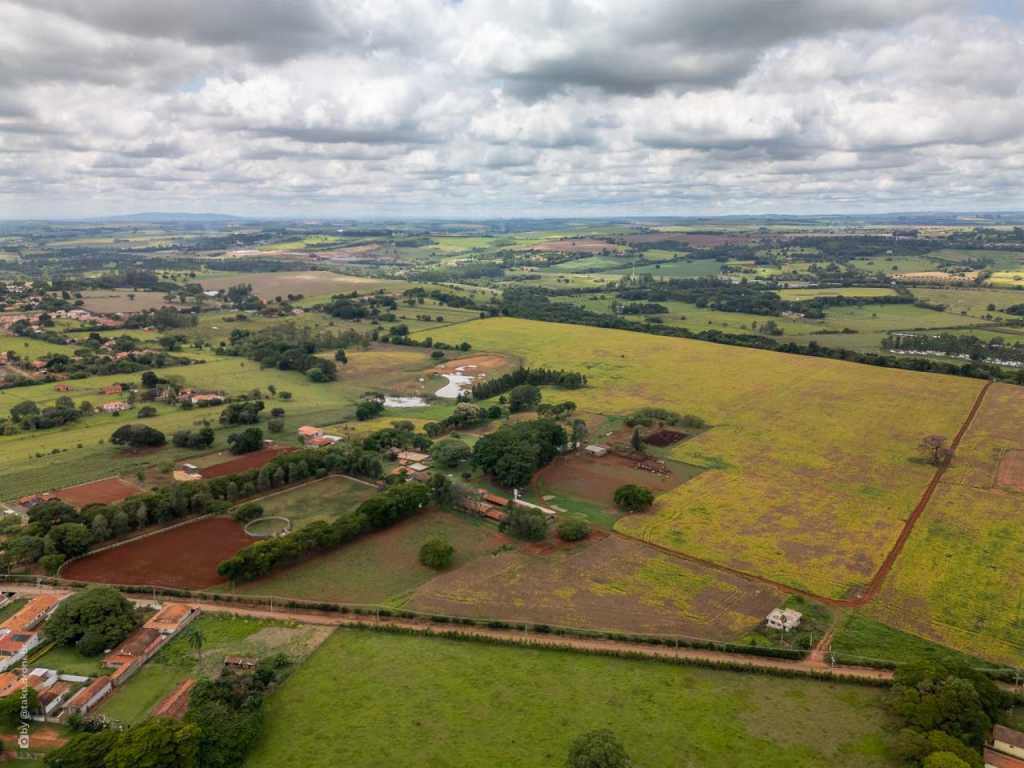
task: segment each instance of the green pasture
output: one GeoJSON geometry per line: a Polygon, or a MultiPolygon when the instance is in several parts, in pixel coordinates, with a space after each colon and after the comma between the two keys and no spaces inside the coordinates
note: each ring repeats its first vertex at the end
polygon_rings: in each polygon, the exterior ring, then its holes
{"type": "Polygon", "coordinates": [[[702,768],[731,768],[748,765],[763,768],[878,768],[893,765],[886,756],[882,691],[868,688],[685,667],[651,661],[617,659],[551,650],[501,647],[476,643],[340,629],[268,699],[264,733],[245,765],[249,768],[316,768],[320,766],[470,768],[500,765],[509,768],[562,765],[572,739],[592,729],[611,728],[638,766],[698,765],[702,768]]]}

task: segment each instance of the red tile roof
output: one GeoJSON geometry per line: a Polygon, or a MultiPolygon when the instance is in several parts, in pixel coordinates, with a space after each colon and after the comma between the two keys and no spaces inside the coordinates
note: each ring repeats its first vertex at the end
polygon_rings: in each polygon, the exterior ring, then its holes
{"type": "Polygon", "coordinates": [[[995,725],[993,729],[993,740],[1004,742],[1018,748],[1024,749],[1024,733],[1007,727],[1002,725],[995,725]]]}
{"type": "Polygon", "coordinates": [[[993,768],[1024,768],[1024,760],[987,748],[984,751],[984,764],[993,768]]]}

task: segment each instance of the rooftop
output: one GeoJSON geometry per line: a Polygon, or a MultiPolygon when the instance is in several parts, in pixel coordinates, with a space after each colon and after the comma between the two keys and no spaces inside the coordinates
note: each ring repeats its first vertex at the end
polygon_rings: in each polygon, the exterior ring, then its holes
{"type": "Polygon", "coordinates": [[[1002,725],[995,725],[993,729],[993,740],[1004,742],[1018,748],[1024,749],[1024,733],[1007,727],[1002,725]]]}

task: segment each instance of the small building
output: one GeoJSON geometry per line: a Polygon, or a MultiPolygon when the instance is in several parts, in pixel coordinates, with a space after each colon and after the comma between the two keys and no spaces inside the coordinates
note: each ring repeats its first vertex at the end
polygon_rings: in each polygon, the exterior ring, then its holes
{"type": "Polygon", "coordinates": [[[303,442],[307,444],[312,440],[320,438],[324,436],[324,432],[320,427],[305,425],[299,427],[297,430],[298,437],[303,440],[303,442]]]}
{"type": "Polygon", "coordinates": [[[84,716],[101,702],[111,692],[113,685],[110,676],[102,676],[95,679],[88,685],[81,689],[69,699],[64,710],[69,714],[77,714],[84,716]]]}
{"type": "Polygon", "coordinates": [[[157,613],[144,623],[144,628],[157,630],[160,634],[170,637],[178,633],[200,613],[198,609],[182,603],[168,603],[159,609],[157,613]]]}
{"type": "Polygon", "coordinates": [[[16,613],[0,625],[0,629],[4,629],[14,632],[26,632],[34,629],[46,619],[56,608],[59,603],[64,599],[65,595],[54,593],[44,593],[34,597],[16,613]]]}
{"type": "Polygon", "coordinates": [[[113,402],[103,403],[101,407],[104,412],[109,413],[119,413],[127,410],[130,408],[129,404],[123,401],[111,401],[113,402]]]}
{"type": "Polygon", "coordinates": [[[768,627],[786,632],[799,627],[802,619],[802,613],[792,609],[782,609],[776,608],[770,612],[766,618],[766,623],[768,627]]]}
{"type": "Polygon", "coordinates": [[[986,747],[983,754],[983,760],[985,768],[1024,768],[1024,759],[986,747]]]}
{"type": "Polygon", "coordinates": [[[62,681],[58,681],[44,690],[39,696],[39,704],[43,711],[43,714],[48,717],[52,715],[54,711],[60,708],[71,693],[72,687],[69,683],[62,681]]]}
{"type": "Polygon", "coordinates": [[[101,394],[107,395],[120,394],[123,392],[123,388],[121,384],[115,384],[117,383],[109,385],[101,390],[101,394]]]}
{"type": "Polygon", "coordinates": [[[595,457],[603,457],[610,451],[606,446],[595,444],[585,446],[584,451],[588,454],[595,457]]]}
{"type": "Polygon", "coordinates": [[[309,438],[305,440],[305,445],[309,447],[326,447],[334,444],[335,441],[332,440],[325,435],[309,438]]]}
{"type": "Polygon", "coordinates": [[[70,384],[62,382],[55,385],[55,390],[59,392],[68,392],[73,390],[70,384]]]}
{"type": "Polygon", "coordinates": [[[992,748],[998,752],[1006,754],[1024,760],[1024,733],[1007,727],[1002,725],[995,725],[993,729],[992,740],[992,748]]]}

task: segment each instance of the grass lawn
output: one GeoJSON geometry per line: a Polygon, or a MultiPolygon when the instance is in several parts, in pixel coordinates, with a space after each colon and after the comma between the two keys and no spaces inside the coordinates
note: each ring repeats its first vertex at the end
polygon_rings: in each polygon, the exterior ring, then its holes
{"type": "Polygon", "coordinates": [[[15,614],[28,602],[27,598],[16,598],[0,609],[0,623],[1,623],[15,614]]]}
{"type": "Polygon", "coordinates": [[[265,516],[279,516],[291,519],[293,531],[314,521],[330,521],[340,514],[354,510],[361,502],[375,495],[378,491],[372,486],[335,475],[304,484],[299,487],[256,499],[255,502],[262,505],[265,516]]]}
{"type": "Polygon", "coordinates": [[[83,656],[77,649],[66,646],[57,645],[42,655],[33,659],[31,663],[33,666],[54,669],[63,674],[80,675],[94,677],[109,674],[110,670],[102,665],[102,656],[92,657],[83,656]]]}
{"type": "Polygon", "coordinates": [[[247,768],[391,767],[470,768],[497,766],[512,768],[562,765],[571,741],[585,731],[610,727],[638,766],[673,766],[787,768],[879,768],[892,765],[884,755],[882,692],[871,688],[698,669],[648,661],[626,660],[539,649],[511,648],[429,638],[339,630],[267,701],[264,734],[246,763],[247,768]]]}
{"type": "Polygon", "coordinates": [[[305,599],[368,604],[401,603],[406,595],[435,576],[436,572],[419,563],[419,547],[431,536],[445,537],[455,547],[454,569],[501,546],[501,539],[495,527],[470,516],[433,510],[427,510],[389,529],[365,536],[336,550],[283,570],[272,576],[222,591],[305,599]]]}
{"type": "Polygon", "coordinates": [[[839,624],[832,642],[832,651],[842,658],[868,659],[910,664],[926,662],[940,662],[986,667],[991,666],[955,651],[892,628],[856,612],[850,612],[839,624]]]}

